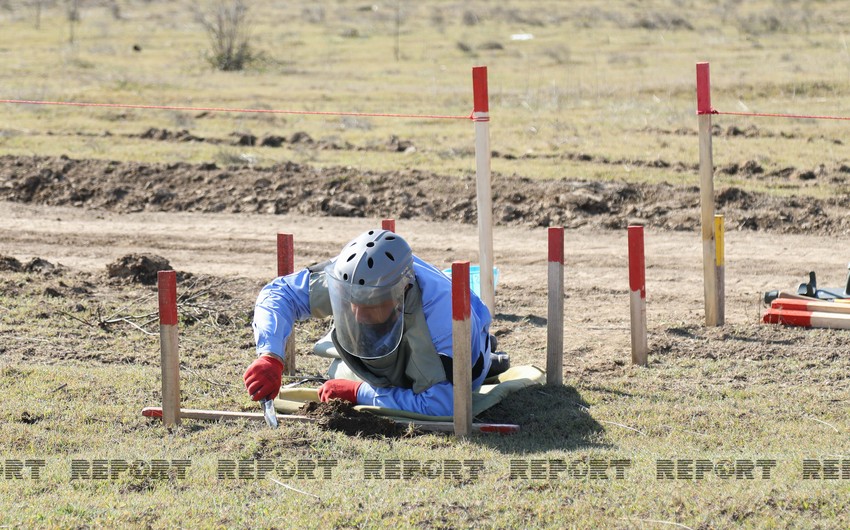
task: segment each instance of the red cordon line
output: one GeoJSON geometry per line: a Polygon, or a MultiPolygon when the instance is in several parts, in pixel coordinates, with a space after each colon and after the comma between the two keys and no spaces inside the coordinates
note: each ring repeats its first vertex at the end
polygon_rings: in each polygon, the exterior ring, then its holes
{"type": "Polygon", "coordinates": [[[827,116],[811,115],[777,114],[779,113],[757,113],[735,112],[719,111],[715,109],[711,109],[711,111],[707,113],[698,111],[697,114],[710,114],[731,115],[742,116],[765,117],[791,118],[800,119],[811,119],[834,120],[842,120],[849,121],[850,117],[827,116]]]}
{"type": "Polygon", "coordinates": [[[260,113],[306,115],[347,116],[406,118],[443,119],[454,119],[473,120],[472,114],[464,116],[450,115],[426,115],[379,113],[347,112],[282,110],[268,109],[250,109],[203,107],[189,107],[154,105],[121,104],[103,103],[46,101],[0,99],[0,103],[17,104],[67,106],[142,109],[185,111],[229,112],[240,113],[260,113]]]}

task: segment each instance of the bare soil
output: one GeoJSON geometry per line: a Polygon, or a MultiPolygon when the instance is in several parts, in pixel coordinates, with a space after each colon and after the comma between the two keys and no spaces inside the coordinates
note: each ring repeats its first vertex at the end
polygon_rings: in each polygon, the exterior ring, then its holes
{"type": "MultiPolygon", "coordinates": [[[[215,164],[141,164],[129,162],[60,158],[0,156],[0,200],[48,206],[71,206],[118,213],[171,212],[289,214],[361,218],[389,216],[402,219],[472,223],[476,222],[475,183],[472,177],[451,177],[411,168],[389,172],[361,171],[347,167],[318,168],[292,163],[268,167],[234,166],[220,167],[215,164]]],[[[619,229],[635,223],[662,230],[691,231],[699,227],[699,189],[695,186],[588,181],[564,178],[548,181],[498,174],[493,175],[493,207],[496,224],[514,226],[619,229]]],[[[716,191],[717,211],[725,215],[728,229],[808,234],[847,234],[850,230],[850,195],[839,195],[825,199],[771,196],[728,186],[716,191]]],[[[749,178],[816,185],[820,182],[843,183],[850,177],[850,167],[804,169],[784,168],[769,173],[753,160],[718,168],[718,172],[749,178]]],[[[588,155],[567,153],[558,155],[566,159],[609,164],[638,164],[634,161],[596,160],[588,155]]],[[[658,160],[644,163],[667,169],[671,164],[658,160]]],[[[680,167],[676,171],[697,173],[695,168],[680,167]]]]}
{"type": "Polygon", "coordinates": [[[355,410],[353,405],[348,401],[336,399],[321,403],[313,402],[306,403],[297,411],[297,415],[304,415],[310,417],[318,418],[317,424],[324,429],[339,431],[351,436],[356,436],[369,438],[396,437],[402,436],[406,430],[403,426],[398,425],[391,420],[366,412],[355,410]]]}
{"type": "MultiPolygon", "coordinates": [[[[234,309],[195,317],[245,325],[238,354],[250,363],[250,310],[258,289],[276,274],[275,233],[295,234],[296,269],[334,256],[347,241],[385,217],[397,218],[397,227],[420,256],[444,268],[456,260],[478,261],[474,182],[412,170],[362,174],[346,168],[320,169],[291,164],[266,169],[183,164],[155,165],[61,158],[17,158],[0,156],[0,217],[0,267],[6,295],[62,297],[68,305],[64,315],[42,314],[46,326],[55,318],[69,319],[99,299],[128,299],[152,291],[149,261],[161,258],[182,274],[181,291],[192,285],[221,301],[227,299],[234,309]]],[[[585,382],[628,370],[630,356],[628,264],[625,225],[634,222],[645,223],[650,362],[663,363],[686,359],[738,358],[752,360],[784,356],[827,362],[846,346],[846,331],[816,332],[760,324],[763,292],[773,289],[794,289],[814,269],[822,287],[844,287],[847,273],[848,197],[820,200],[770,197],[734,189],[718,190],[717,203],[727,216],[726,257],[726,327],[705,328],[698,190],[692,188],[563,180],[544,182],[494,175],[495,261],[500,271],[493,331],[515,363],[545,364],[547,315],[547,249],[545,225],[566,225],[565,375],[585,382]]],[[[29,336],[6,341],[1,350],[6,361],[84,360],[104,363],[157,361],[148,351],[101,351],[69,335],[57,344],[40,340],[36,329],[29,336]]],[[[321,327],[299,334],[298,351],[307,351],[321,327]]],[[[193,366],[213,369],[220,358],[198,356],[193,366]]],[[[752,373],[749,383],[768,374],[752,373]]]]}

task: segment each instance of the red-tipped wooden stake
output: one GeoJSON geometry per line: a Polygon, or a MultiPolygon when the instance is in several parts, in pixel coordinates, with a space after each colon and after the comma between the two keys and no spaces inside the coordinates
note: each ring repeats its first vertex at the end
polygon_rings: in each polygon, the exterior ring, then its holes
{"type": "MultiPolygon", "coordinates": [[[[213,421],[247,419],[264,421],[264,414],[257,412],[246,412],[196,409],[181,409],[181,417],[188,419],[192,419],[213,421]]],[[[411,425],[417,429],[432,432],[452,432],[454,428],[453,422],[424,421],[400,419],[391,420],[398,425],[411,425]]],[[[506,435],[519,433],[521,429],[519,425],[515,424],[481,423],[472,423],[472,432],[479,433],[489,433],[506,435]]],[[[285,422],[317,423],[320,418],[306,416],[277,414],[278,421],[285,422]]],[[[145,407],[142,411],[142,416],[152,418],[162,418],[162,409],[158,407],[145,407]]]]}
{"type": "MultiPolygon", "coordinates": [[[[294,273],[294,239],[293,234],[283,233],[277,233],[277,256],[278,276],[285,276],[294,273]]],[[[284,374],[291,376],[296,375],[296,355],[294,345],[294,326],[284,346],[284,374]]]]}
{"type": "Polygon", "coordinates": [[[548,232],[548,306],[547,329],[547,362],[546,366],[547,384],[563,385],[563,361],[564,349],[563,345],[564,325],[564,227],[549,227],[548,232]]]}
{"type": "Polygon", "coordinates": [[[470,275],[470,261],[452,263],[452,313],[453,321],[452,325],[454,414],[453,418],[455,436],[467,436],[471,433],[472,417],[472,406],[471,391],[472,387],[471,366],[471,304],[469,279],[470,275]]]}
{"type": "Polygon", "coordinates": [[[643,226],[634,226],[628,226],[629,272],[632,361],[634,365],[647,365],[646,295],[645,282],[645,263],[643,226]]]}
{"type": "Polygon", "coordinates": [[[487,66],[479,66],[472,69],[474,102],[472,118],[474,122],[475,133],[476,180],[479,241],[480,280],[480,298],[490,311],[491,315],[495,315],[495,293],[492,215],[492,197],[491,156],[489,130],[489,102],[487,66]]]}
{"type": "Polygon", "coordinates": [[[162,394],[163,424],[169,428],[180,424],[180,385],[178,339],[178,321],[176,287],[176,272],[172,270],[157,272],[160,328],[162,394]]]}
{"type": "Polygon", "coordinates": [[[820,328],[843,329],[850,329],[850,315],[841,313],[803,310],[785,309],[771,307],[763,316],[763,323],[784,324],[782,325],[820,328]]]}
{"type": "Polygon", "coordinates": [[[707,326],[719,326],[718,313],[718,302],[716,268],[715,269],[716,255],[714,215],[715,210],[714,195],[711,125],[711,105],[709,63],[703,62],[696,64],[697,98],[697,110],[699,126],[699,137],[701,229],[703,248],[705,320],[707,326]]]}
{"type": "Polygon", "coordinates": [[[387,218],[389,219],[383,219],[381,223],[382,228],[383,230],[387,230],[391,232],[396,232],[395,224],[395,220],[393,219],[387,218]]]}

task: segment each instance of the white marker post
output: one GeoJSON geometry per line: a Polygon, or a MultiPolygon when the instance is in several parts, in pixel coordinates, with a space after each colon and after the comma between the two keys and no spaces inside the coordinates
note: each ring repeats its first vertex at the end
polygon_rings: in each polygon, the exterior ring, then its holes
{"type": "Polygon", "coordinates": [[[709,63],[702,62],[696,64],[697,98],[697,110],[699,125],[699,138],[701,225],[703,252],[704,279],[705,320],[707,326],[719,326],[718,313],[718,302],[716,269],[714,221],[714,193],[711,126],[711,105],[709,63]]]}
{"type": "Polygon", "coordinates": [[[180,385],[178,339],[178,321],[176,287],[176,272],[172,270],[164,271],[157,272],[160,329],[162,396],[163,424],[168,428],[181,424],[180,411],[180,385]]]}
{"type": "Polygon", "coordinates": [[[633,364],[647,366],[647,350],[646,301],[644,239],[643,226],[633,225],[628,227],[629,272],[632,361],[633,364]]]}
{"type": "Polygon", "coordinates": [[[476,177],[479,240],[480,288],[481,299],[490,311],[491,315],[495,315],[495,289],[493,269],[494,261],[493,252],[491,159],[489,129],[489,104],[487,66],[479,66],[472,69],[473,81],[474,103],[472,118],[474,122],[475,137],[476,177]]]}
{"type": "Polygon", "coordinates": [[[548,232],[548,304],[547,327],[547,361],[546,366],[547,384],[563,385],[563,364],[564,348],[563,344],[564,328],[564,227],[549,227],[548,232]]]}
{"type": "Polygon", "coordinates": [[[452,316],[453,372],[452,377],[454,397],[454,432],[456,436],[469,436],[472,428],[472,408],[471,389],[472,385],[471,366],[471,319],[470,276],[470,261],[452,263],[452,316]]]}
{"type": "MultiPolygon", "coordinates": [[[[285,276],[294,273],[294,238],[292,234],[282,233],[277,233],[277,272],[278,276],[285,276]]],[[[294,332],[294,326],[288,338],[284,347],[284,353],[285,361],[284,374],[290,376],[296,375],[296,360],[294,332]]]]}

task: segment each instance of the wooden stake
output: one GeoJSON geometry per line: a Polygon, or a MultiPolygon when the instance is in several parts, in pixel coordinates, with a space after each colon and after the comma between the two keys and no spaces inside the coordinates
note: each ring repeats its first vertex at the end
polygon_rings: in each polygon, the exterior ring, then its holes
{"type": "Polygon", "coordinates": [[[787,309],[776,309],[772,308],[767,311],[763,317],[763,322],[767,323],[806,327],[838,329],[850,329],[850,314],[816,311],[802,311],[787,309]]]}
{"type": "Polygon", "coordinates": [[[564,347],[563,343],[564,331],[564,227],[549,227],[548,232],[548,303],[547,326],[547,362],[546,366],[547,384],[563,385],[563,365],[564,347]]]}
{"type": "MultiPolygon", "coordinates": [[[[294,238],[293,234],[281,233],[277,233],[277,250],[278,276],[285,276],[294,273],[294,238]]],[[[284,347],[284,374],[291,376],[296,375],[296,357],[294,331],[294,325],[284,347]]]]}
{"type": "Polygon", "coordinates": [[[453,419],[455,436],[467,436],[471,433],[472,417],[472,409],[471,388],[472,384],[471,369],[471,305],[469,280],[470,276],[469,261],[452,263],[452,316],[453,372],[454,412],[453,419]]]}
{"type": "Polygon", "coordinates": [[[631,343],[632,351],[632,364],[647,366],[647,351],[646,306],[644,240],[643,226],[632,225],[628,227],[629,271],[630,297],[631,343]]]}
{"type": "Polygon", "coordinates": [[[724,216],[717,213],[714,217],[715,226],[716,258],[716,267],[715,271],[716,275],[717,309],[717,325],[722,326],[725,322],[725,244],[724,237],[725,233],[724,220],[724,216]]]}
{"type": "Polygon", "coordinates": [[[717,288],[714,223],[714,194],[711,125],[711,111],[709,63],[703,62],[696,65],[697,88],[697,110],[699,125],[700,193],[704,275],[705,320],[707,326],[718,326],[717,288]]]}
{"type": "Polygon", "coordinates": [[[473,117],[475,132],[476,178],[479,240],[480,288],[481,299],[490,311],[491,315],[495,315],[495,294],[492,217],[492,198],[491,157],[489,131],[489,102],[487,70],[486,66],[473,67],[473,90],[474,96],[473,117]]]}
{"type": "Polygon", "coordinates": [[[163,422],[167,429],[180,424],[180,385],[178,339],[178,321],[176,287],[176,272],[172,270],[157,272],[160,328],[162,397],[163,422]]]}
{"type": "Polygon", "coordinates": [[[816,311],[828,313],[850,314],[850,304],[846,304],[823,301],[812,301],[796,299],[777,298],[771,302],[771,308],[776,309],[780,309],[804,311],[816,311]]]}
{"type": "MultiPolygon", "coordinates": [[[[214,410],[191,409],[181,409],[180,413],[183,418],[212,421],[246,419],[264,421],[264,414],[256,412],[222,411],[214,410]]],[[[410,425],[416,429],[429,432],[453,432],[454,424],[450,422],[429,421],[394,419],[395,423],[401,425],[410,425]]],[[[485,423],[473,423],[471,427],[472,432],[483,433],[514,434],[520,432],[520,426],[515,424],[485,423]]],[[[304,416],[277,414],[277,420],[287,422],[316,423],[320,418],[304,416]]],[[[164,415],[160,407],[147,407],[142,410],[142,415],[146,417],[160,418],[164,415]]]]}

